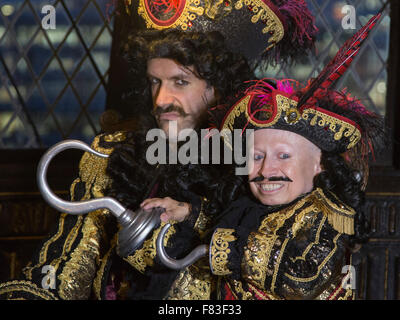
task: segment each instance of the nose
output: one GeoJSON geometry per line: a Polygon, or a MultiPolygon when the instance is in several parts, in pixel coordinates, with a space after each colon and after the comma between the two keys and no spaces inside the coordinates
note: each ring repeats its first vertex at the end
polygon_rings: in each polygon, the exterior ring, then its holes
{"type": "Polygon", "coordinates": [[[279,175],[279,167],[277,162],[272,159],[270,159],[267,157],[266,157],[263,162],[262,166],[259,169],[258,174],[263,176],[266,178],[279,175]]]}
{"type": "Polygon", "coordinates": [[[173,104],[174,97],[172,93],[169,89],[165,84],[161,84],[158,89],[155,93],[153,97],[153,101],[155,106],[158,107],[166,107],[172,104],[173,104]]]}

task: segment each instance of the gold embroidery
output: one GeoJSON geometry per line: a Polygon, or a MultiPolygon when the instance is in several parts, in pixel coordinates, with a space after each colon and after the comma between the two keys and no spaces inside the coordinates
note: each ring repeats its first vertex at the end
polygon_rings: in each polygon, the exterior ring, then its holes
{"type": "Polygon", "coordinates": [[[314,115],[309,124],[314,127],[317,123],[321,127],[328,127],[330,131],[334,133],[334,140],[339,141],[343,136],[349,138],[350,143],[348,144],[347,149],[350,149],[355,146],[361,137],[361,133],[358,128],[348,122],[344,121],[312,108],[308,108],[303,111],[302,118],[307,121],[309,120],[312,115],[314,115]]]}
{"type": "Polygon", "coordinates": [[[232,234],[236,231],[233,229],[227,229],[217,228],[214,233],[211,241],[210,256],[210,267],[213,274],[218,275],[227,275],[232,273],[228,268],[228,256],[231,251],[229,248],[229,243],[236,240],[236,237],[232,234]]]}
{"type": "Polygon", "coordinates": [[[277,231],[282,227],[286,220],[292,216],[299,209],[304,206],[308,198],[306,197],[293,206],[271,214],[264,218],[257,232],[250,233],[249,239],[244,251],[244,261],[242,266],[245,276],[259,287],[263,288],[267,274],[272,277],[273,271],[268,269],[268,264],[273,246],[278,241],[277,231]]]}
{"type": "Polygon", "coordinates": [[[182,8],[177,8],[175,14],[175,18],[170,19],[170,23],[160,23],[156,20],[152,19],[152,13],[147,9],[147,5],[145,0],[140,0],[139,2],[138,13],[145,21],[147,28],[151,28],[155,29],[160,30],[168,28],[180,28],[183,30],[187,30],[192,21],[198,17],[204,14],[204,9],[201,5],[200,0],[185,0],[184,7],[182,8]]]}
{"type": "MultiPolygon", "coordinates": [[[[81,181],[85,183],[86,187],[86,192],[82,199],[82,200],[86,200],[91,198],[91,191],[96,198],[104,196],[103,192],[111,182],[109,178],[106,173],[106,170],[108,162],[108,158],[101,158],[91,153],[85,152],[81,159],[79,169],[80,173],[81,181]]],[[[95,150],[101,153],[106,154],[111,154],[113,150],[112,148],[103,148],[99,146],[100,136],[96,136],[93,142],[91,147],[95,150]]],[[[122,138],[120,134],[117,137],[116,141],[122,138]]],[[[106,138],[110,141],[112,135],[110,135],[106,138]]]]}
{"type": "Polygon", "coordinates": [[[93,287],[95,295],[96,295],[97,299],[101,300],[101,288],[102,280],[105,268],[106,265],[110,255],[113,251],[114,250],[117,243],[118,236],[117,232],[111,242],[110,248],[106,254],[105,254],[101,260],[101,264],[99,270],[93,283],[93,287]]]}
{"type": "Polygon", "coordinates": [[[241,300],[251,300],[252,298],[252,294],[249,292],[244,290],[242,282],[237,280],[233,280],[234,291],[233,289],[232,291],[232,287],[230,283],[228,281],[227,284],[228,286],[231,291],[236,299],[238,299],[238,292],[241,296],[241,300]]]}
{"type": "Polygon", "coordinates": [[[205,0],[205,14],[208,18],[213,19],[219,19],[227,15],[232,11],[232,7],[231,0],[205,0]]]}
{"type": "Polygon", "coordinates": [[[207,268],[203,268],[199,265],[205,263],[203,259],[181,271],[177,278],[174,282],[165,299],[172,300],[209,300],[214,278],[207,268]]]}
{"type": "MultiPolygon", "coordinates": [[[[165,224],[166,223],[162,222],[159,228],[155,229],[150,239],[145,240],[141,248],[135,251],[134,254],[129,256],[123,259],[126,261],[143,274],[147,266],[153,266],[154,262],[154,258],[156,257],[156,242],[158,235],[165,224]]],[[[173,228],[173,224],[168,230],[164,238],[164,246],[166,246],[170,237],[176,232],[174,226],[173,228]]]]}
{"type": "Polygon", "coordinates": [[[301,260],[305,261],[305,258],[310,249],[315,245],[319,243],[319,241],[320,233],[325,222],[327,218],[325,215],[324,215],[318,227],[318,229],[315,237],[315,241],[309,244],[302,254],[302,256],[298,256],[293,259],[293,258],[290,259],[294,262],[296,262],[297,260],[301,260]]]}
{"type": "Polygon", "coordinates": [[[59,220],[58,229],[57,233],[48,240],[45,242],[40,251],[39,256],[39,263],[32,267],[28,267],[24,268],[23,272],[26,278],[28,279],[32,279],[32,273],[33,269],[38,268],[44,264],[46,262],[48,249],[51,244],[58,240],[61,235],[62,235],[64,228],[64,222],[66,214],[62,214],[59,220]]]}
{"type": "Polygon", "coordinates": [[[283,243],[277,260],[275,264],[274,273],[272,278],[271,287],[272,294],[275,294],[275,290],[276,286],[275,285],[278,272],[281,262],[282,257],[284,252],[285,252],[286,246],[289,240],[289,238],[286,238],[283,243]]]}
{"type": "Polygon", "coordinates": [[[315,193],[316,201],[313,203],[322,211],[327,215],[328,221],[336,231],[350,235],[354,235],[354,222],[355,210],[352,208],[342,203],[336,196],[332,194],[341,205],[337,205],[328,198],[325,195],[321,189],[317,188],[315,193]]]}
{"type": "Polygon", "coordinates": [[[78,245],[71,254],[71,258],[67,261],[62,272],[58,277],[60,281],[60,286],[58,291],[61,298],[66,300],[70,299],[74,300],[79,299],[89,299],[93,281],[98,266],[100,253],[100,243],[105,222],[104,220],[105,216],[101,213],[106,209],[101,209],[89,213],[87,217],[85,218],[82,229],[82,238],[78,245]]]}
{"type": "MultiPolygon", "coordinates": [[[[33,283],[27,281],[19,280],[13,280],[15,281],[11,281],[0,284],[0,295],[5,294],[11,294],[14,292],[27,292],[32,294],[45,300],[58,300],[49,290],[43,289],[38,287],[33,283]]],[[[12,296],[9,298],[12,299],[12,296]]]]}
{"type": "Polygon", "coordinates": [[[269,7],[264,1],[260,0],[238,0],[235,4],[235,9],[239,10],[246,6],[246,7],[251,6],[253,15],[251,18],[251,23],[256,23],[261,20],[266,26],[262,30],[262,34],[271,34],[268,40],[269,46],[265,49],[268,50],[272,47],[277,43],[282,40],[285,32],[282,22],[276,14],[269,7]]]}
{"type": "MultiPolygon", "coordinates": [[[[233,109],[228,114],[221,129],[233,131],[235,118],[244,113],[250,123],[259,128],[267,128],[273,126],[280,119],[283,113],[285,121],[289,124],[292,124],[302,120],[306,121],[309,125],[314,126],[327,127],[334,135],[334,139],[337,141],[344,137],[349,138],[348,150],[355,146],[361,137],[361,133],[357,127],[345,121],[313,108],[307,108],[302,113],[300,119],[296,117],[293,121],[289,116],[295,110],[298,102],[283,95],[278,94],[275,96],[276,102],[276,113],[275,117],[266,123],[255,122],[248,113],[248,104],[250,101],[250,95],[248,95],[235,105],[233,109]]],[[[229,132],[225,132],[222,130],[221,135],[223,135],[224,139],[229,141],[229,132]]],[[[231,148],[233,146],[227,145],[231,148]]]]}
{"type": "Polygon", "coordinates": [[[285,33],[284,27],[282,22],[272,9],[262,0],[239,0],[232,6],[231,1],[215,0],[205,0],[204,4],[199,0],[182,0],[183,4],[179,2],[177,7],[164,14],[167,18],[162,16],[158,17],[154,16],[151,8],[149,8],[149,3],[145,0],[139,0],[138,13],[145,21],[147,28],[160,30],[170,28],[179,28],[183,30],[188,30],[193,22],[196,18],[204,15],[213,20],[220,19],[230,14],[233,6],[237,10],[247,10],[248,7],[251,7],[252,15],[250,19],[254,24],[260,21],[265,25],[262,30],[262,34],[269,34],[268,47],[264,50],[268,50],[281,41],[285,33]]]}
{"type": "Polygon", "coordinates": [[[305,278],[301,278],[295,277],[287,273],[283,274],[288,278],[294,281],[303,282],[309,282],[315,280],[319,275],[322,269],[330,259],[336,251],[337,247],[337,242],[338,238],[343,234],[338,233],[333,240],[334,246],[334,247],[331,251],[322,262],[322,263],[318,266],[316,274],[314,276],[305,278]]]}

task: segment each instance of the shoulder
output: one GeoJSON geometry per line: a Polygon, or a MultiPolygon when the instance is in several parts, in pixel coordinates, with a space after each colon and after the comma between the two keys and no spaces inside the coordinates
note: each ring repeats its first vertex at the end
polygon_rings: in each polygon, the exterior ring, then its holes
{"type": "Polygon", "coordinates": [[[110,134],[100,134],[96,136],[91,144],[91,147],[95,150],[102,153],[107,154],[111,154],[116,144],[120,142],[125,141],[127,137],[127,132],[125,131],[117,131],[117,132],[110,134]]]}
{"type": "MultiPolygon", "coordinates": [[[[92,192],[95,197],[102,197],[104,189],[109,185],[110,179],[106,173],[109,157],[100,157],[89,152],[85,152],[82,157],[79,164],[79,179],[75,181],[76,183],[80,182],[85,184],[86,194],[89,188],[92,189],[92,192]]],[[[116,144],[125,140],[126,138],[126,132],[120,131],[111,134],[101,134],[96,136],[91,144],[92,149],[100,153],[107,155],[111,154],[116,144]]]]}
{"type": "Polygon", "coordinates": [[[352,235],[354,234],[354,220],[356,212],[354,209],[343,202],[334,194],[328,191],[324,191],[320,188],[316,188],[309,196],[310,204],[313,207],[314,211],[318,211],[323,213],[327,218],[328,222],[337,232],[352,235]]]}

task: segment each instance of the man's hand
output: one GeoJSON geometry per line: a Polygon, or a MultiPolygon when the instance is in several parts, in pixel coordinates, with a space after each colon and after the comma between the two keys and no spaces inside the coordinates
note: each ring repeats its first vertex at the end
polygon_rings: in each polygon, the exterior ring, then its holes
{"type": "Polygon", "coordinates": [[[161,221],[166,222],[170,220],[181,222],[190,214],[191,210],[191,204],[184,202],[179,202],[169,197],[163,198],[150,198],[143,201],[140,206],[145,210],[151,210],[152,208],[159,207],[165,208],[165,212],[160,215],[161,221]]]}

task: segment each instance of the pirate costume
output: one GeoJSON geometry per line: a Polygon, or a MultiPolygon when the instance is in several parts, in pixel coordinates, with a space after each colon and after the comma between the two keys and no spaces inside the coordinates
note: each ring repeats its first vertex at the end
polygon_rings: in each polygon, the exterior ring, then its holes
{"type": "MultiPolygon", "coordinates": [[[[157,228],[138,250],[122,260],[117,256],[118,240],[118,227],[115,220],[107,210],[98,210],[85,215],[71,215],[62,213],[56,226],[49,237],[45,240],[30,264],[24,270],[24,279],[0,284],[0,296],[5,299],[86,299],[163,298],[176,277],[182,276],[177,272],[166,272],[164,267],[158,270],[154,240],[161,228],[157,228]],[[146,291],[141,291],[131,287],[129,295],[126,282],[121,282],[111,270],[120,267],[129,274],[122,275],[132,279],[130,285],[147,287],[146,291]],[[55,283],[42,284],[45,276],[41,271],[47,265],[54,267],[55,283]],[[152,292],[158,285],[164,288],[158,292],[152,292]],[[148,277],[140,278],[140,273],[145,273],[148,277]]],[[[313,18],[303,0],[290,1],[286,0],[240,0],[236,1],[200,0],[174,0],[159,2],[154,0],[118,1],[118,8],[123,7],[126,14],[136,21],[140,30],[218,31],[225,35],[233,51],[242,53],[249,58],[261,63],[291,61],[313,48],[316,31],[313,18]],[[243,43],[245,39],[250,41],[243,43]]],[[[104,197],[112,182],[107,173],[108,159],[85,153],[80,161],[79,176],[71,185],[70,194],[72,201],[85,200],[104,197]]],[[[187,228],[200,235],[207,227],[207,220],[204,212],[208,202],[205,198],[188,193],[184,200],[192,202],[192,217],[183,223],[174,225],[169,234],[173,243],[183,243],[182,238],[173,239],[173,233],[188,234],[187,228]]],[[[101,153],[111,155],[115,147],[128,139],[126,132],[118,132],[111,134],[102,134],[96,137],[91,145],[93,149],[101,153]]],[[[157,197],[157,182],[146,193],[157,197]]],[[[210,298],[209,291],[205,294],[198,292],[197,298],[210,298]]],[[[194,246],[187,240],[188,249],[194,246]]],[[[176,256],[172,247],[170,254],[176,256]]],[[[157,175],[157,170],[150,173],[157,175]]]]}
{"type": "MultiPolygon", "coordinates": [[[[360,208],[354,208],[338,197],[330,188],[316,187],[311,191],[284,205],[267,206],[250,196],[244,196],[232,203],[213,227],[208,247],[208,255],[182,271],[166,298],[172,299],[213,298],[231,300],[312,299],[334,300],[354,299],[354,289],[352,285],[350,240],[354,236],[360,208]]],[[[344,44],[335,57],[325,68],[317,78],[304,87],[292,80],[265,79],[256,81],[236,101],[215,108],[212,113],[227,146],[233,149],[232,135],[226,134],[236,129],[277,129],[293,132],[309,140],[324,152],[340,155],[346,160],[347,166],[360,174],[346,179],[357,179],[360,190],[365,190],[368,174],[368,155],[378,148],[384,147],[386,136],[383,118],[367,110],[360,102],[341,91],[328,89],[345,71],[358,52],[362,43],[379,18],[378,13],[356,34],[344,44]]]]}

